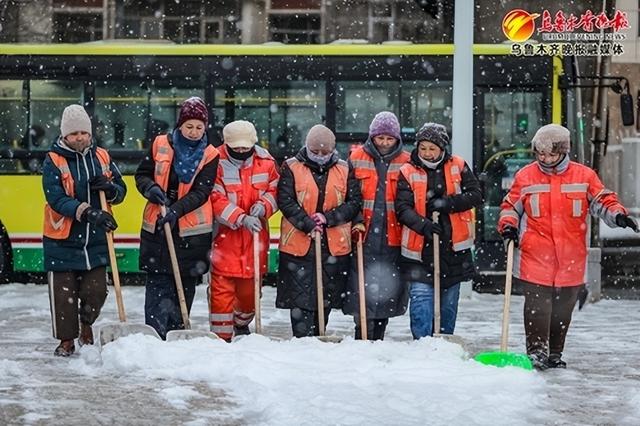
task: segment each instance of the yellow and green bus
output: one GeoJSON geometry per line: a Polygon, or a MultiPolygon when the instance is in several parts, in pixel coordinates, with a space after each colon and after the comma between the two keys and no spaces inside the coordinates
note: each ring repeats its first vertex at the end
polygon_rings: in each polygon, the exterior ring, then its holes
{"type": "MultiPolygon", "coordinates": [[[[218,145],[223,125],[240,118],[255,123],[261,143],[279,162],[295,153],[301,147],[308,128],[322,122],[336,133],[339,150],[345,157],[353,145],[366,141],[369,122],[378,111],[391,110],[401,119],[403,140],[410,149],[416,129],[427,120],[451,126],[452,105],[453,45],[384,44],[380,45],[182,45],[108,42],[104,43],[32,45],[0,45],[0,280],[35,280],[42,271],[42,231],[44,198],[39,174],[44,154],[58,136],[60,115],[67,104],[82,103],[92,117],[94,142],[108,149],[125,176],[129,191],[125,203],[113,209],[120,225],[114,236],[120,271],[138,273],[138,240],[144,201],[136,191],[132,175],[154,136],[173,128],[181,101],[190,96],[201,96],[210,108],[209,140],[218,145]]],[[[473,144],[473,163],[484,184],[486,205],[476,213],[478,224],[476,257],[480,278],[501,270],[502,249],[495,227],[498,205],[515,170],[529,159],[529,139],[538,126],[552,121],[563,122],[562,97],[557,81],[563,70],[561,59],[553,57],[511,57],[508,45],[475,45],[474,50],[474,134],[452,144],[473,144]]],[[[272,241],[269,271],[276,270],[279,216],[271,220],[272,241]]]]}

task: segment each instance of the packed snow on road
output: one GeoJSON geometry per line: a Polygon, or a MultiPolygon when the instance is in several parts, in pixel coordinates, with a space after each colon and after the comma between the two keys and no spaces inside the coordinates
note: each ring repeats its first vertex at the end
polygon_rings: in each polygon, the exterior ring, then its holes
{"type": "MultiPolygon", "coordinates": [[[[307,425],[324,424],[351,425],[444,424],[638,424],[640,420],[640,376],[638,356],[640,301],[602,301],[576,313],[566,344],[567,370],[532,372],[512,367],[500,369],[476,363],[473,354],[499,348],[502,296],[474,294],[461,300],[456,333],[466,340],[465,348],[435,338],[412,341],[407,316],[392,319],[384,342],[353,341],[353,319],[333,311],[328,324],[328,334],[344,336],[342,343],[324,343],[314,338],[290,339],[289,312],[274,309],[275,289],[266,286],[263,298],[263,325],[265,336],[250,335],[230,343],[204,338],[186,341],[164,342],[147,336],[135,335],[121,338],[102,347],[85,346],[69,359],[52,356],[57,341],[52,338],[47,286],[12,284],[0,286],[0,424],[172,424],[307,425]]],[[[511,311],[510,351],[523,352],[522,297],[514,296],[511,311]]],[[[143,323],[144,287],[124,287],[124,298],[130,323],[143,323]]],[[[192,313],[193,328],[207,330],[206,287],[199,286],[192,313]]],[[[96,327],[118,320],[112,290],[96,327]]]]}

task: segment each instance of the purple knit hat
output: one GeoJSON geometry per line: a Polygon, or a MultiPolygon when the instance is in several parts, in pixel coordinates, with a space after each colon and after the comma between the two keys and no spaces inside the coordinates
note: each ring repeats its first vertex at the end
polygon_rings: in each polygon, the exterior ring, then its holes
{"type": "Polygon", "coordinates": [[[380,135],[386,135],[391,136],[399,140],[401,139],[400,126],[398,119],[394,113],[388,111],[384,111],[377,114],[372,121],[369,128],[369,137],[373,138],[380,135]]]}
{"type": "Polygon", "coordinates": [[[180,109],[179,116],[176,126],[177,129],[185,122],[191,119],[195,119],[203,122],[206,128],[208,121],[208,113],[207,106],[201,98],[197,97],[192,97],[185,100],[182,104],[180,109]]]}

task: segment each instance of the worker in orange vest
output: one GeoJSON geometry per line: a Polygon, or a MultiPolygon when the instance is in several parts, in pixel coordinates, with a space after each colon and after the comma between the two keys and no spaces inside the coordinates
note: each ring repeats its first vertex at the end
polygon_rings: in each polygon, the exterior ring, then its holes
{"type": "Polygon", "coordinates": [[[299,337],[319,335],[319,322],[317,313],[315,250],[312,238],[315,232],[322,235],[322,246],[321,251],[324,292],[325,325],[332,308],[341,308],[350,261],[351,243],[351,222],[361,210],[361,198],[359,184],[346,161],[339,159],[334,132],[322,125],[315,125],[309,131],[305,140],[305,145],[294,157],[290,158],[282,165],[277,197],[278,205],[283,215],[281,225],[279,249],[280,253],[276,304],[277,308],[290,309],[291,324],[294,337],[299,337]]]}
{"type": "Polygon", "coordinates": [[[182,103],[175,129],[170,133],[157,136],[153,142],[147,155],[140,164],[135,175],[137,189],[147,200],[143,215],[139,261],[140,269],[147,273],[145,299],[145,322],[156,330],[161,338],[165,338],[168,331],[184,328],[164,227],[165,222],[171,229],[188,311],[190,312],[198,281],[209,270],[213,225],[213,213],[209,198],[214,185],[219,155],[217,149],[209,144],[207,137],[208,111],[206,104],[199,97],[191,97],[182,103]],[[161,205],[166,206],[166,217],[161,215],[161,205]]]}
{"type": "MultiPolygon", "coordinates": [[[[355,225],[352,243],[355,247],[357,239],[362,236],[363,242],[367,329],[367,339],[372,340],[382,340],[390,317],[404,315],[408,304],[408,293],[406,284],[401,280],[399,266],[401,235],[401,227],[396,218],[394,202],[396,198],[396,190],[400,167],[409,160],[409,153],[403,150],[399,121],[393,112],[384,111],[377,114],[371,122],[367,141],[352,151],[349,160],[355,171],[355,176],[360,183],[363,201],[362,221],[355,225]]],[[[355,255],[352,261],[343,313],[354,316],[355,326],[355,339],[361,339],[358,278],[355,255]]]]}
{"type": "Polygon", "coordinates": [[[60,343],[53,353],[58,356],[71,356],[75,350],[74,340],[77,336],[79,345],[93,344],[92,324],[96,321],[107,296],[106,267],[109,263],[106,233],[117,229],[117,224],[110,212],[102,210],[98,191],[103,191],[109,204],[120,204],[126,195],[126,186],[117,167],[112,161],[107,151],[97,146],[92,140],[92,126],[89,116],[81,105],[70,105],[64,110],[60,124],[61,136],[52,146],[43,163],[43,187],[46,200],[43,237],[44,267],[47,272],[54,339],[59,339],[60,343]]]}
{"type": "Polygon", "coordinates": [[[269,248],[269,233],[268,220],[277,210],[276,194],[279,177],[276,162],[267,150],[257,145],[257,133],[253,124],[247,121],[239,120],[227,124],[223,129],[224,144],[220,148],[220,159],[215,186],[210,198],[218,227],[213,246],[210,291],[210,330],[229,342],[234,335],[245,335],[250,333],[249,326],[255,315],[254,296],[254,277],[256,273],[263,276],[267,271],[267,260],[269,248]],[[260,270],[255,272],[253,241],[255,234],[259,239],[260,270]]]}
{"type": "Polygon", "coordinates": [[[440,235],[441,330],[435,331],[444,334],[453,334],[457,315],[460,283],[473,278],[474,270],[471,250],[475,235],[475,224],[472,209],[482,203],[482,195],[479,182],[463,158],[449,153],[449,137],[445,126],[435,123],[426,123],[416,134],[416,147],[411,154],[410,162],[401,167],[395,206],[399,222],[403,225],[401,241],[401,270],[403,278],[409,285],[411,331],[415,340],[433,334],[434,259],[433,234],[440,235]],[[431,221],[433,212],[439,212],[438,222],[431,221]]]}
{"type": "Polygon", "coordinates": [[[523,286],[525,295],[524,314],[527,353],[537,369],[566,368],[566,362],[561,358],[574,307],[580,291],[584,288],[587,259],[586,233],[588,228],[587,219],[589,213],[600,218],[610,227],[627,227],[638,233],[638,225],[619,202],[615,193],[606,189],[594,171],[586,166],[570,160],[570,131],[559,124],[548,124],[538,129],[531,142],[536,160],[518,171],[509,192],[502,202],[498,228],[505,241],[513,241],[516,248],[514,259],[514,279],[523,286]]]}

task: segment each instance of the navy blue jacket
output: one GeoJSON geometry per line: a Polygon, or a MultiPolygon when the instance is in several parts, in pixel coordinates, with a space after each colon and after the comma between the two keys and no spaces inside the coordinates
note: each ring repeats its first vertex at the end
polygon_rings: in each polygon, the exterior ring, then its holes
{"type": "MultiPolygon", "coordinates": [[[[75,199],[67,196],[61,182],[61,173],[47,154],[43,163],[43,188],[46,200],[53,210],[65,216],[73,218],[73,224],[68,238],[60,241],[43,236],[44,266],[45,271],[79,271],[90,270],[100,266],[105,266],[109,264],[108,252],[105,231],[84,220],[76,221],[76,211],[82,202],[88,202],[93,208],[101,209],[98,191],[90,191],[88,182],[93,177],[101,173],[101,166],[96,154],[96,146],[91,146],[82,154],[71,149],[60,139],[53,144],[51,151],[66,157],[74,181],[75,191],[75,199]]],[[[117,195],[111,200],[107,200],[112,204],[118,204],[122,202],[126,194],[126,186],[116,165],[111,161],[112,183],[117,187],[117,195]]]]}

